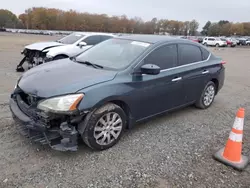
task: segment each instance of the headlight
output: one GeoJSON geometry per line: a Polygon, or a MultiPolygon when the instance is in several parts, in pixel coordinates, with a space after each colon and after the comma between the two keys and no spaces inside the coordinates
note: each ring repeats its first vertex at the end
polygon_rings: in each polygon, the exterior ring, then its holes
{"type": "Polygon", "coordinates": [[[46,54],[46,58],[51,59],[53,59],[53,56],[48,54],[46,54]]]}
{"type": "Polygon", "coordinates": [[[69,95],[57,97],[51,98],[43,101],[38,104],[38,109],[46,111],[63,112],[68,112],[73,111],[77,109],[77,106],[82,99],[84,95],[85,94],[71,94],[73,95],[69,95]]]}

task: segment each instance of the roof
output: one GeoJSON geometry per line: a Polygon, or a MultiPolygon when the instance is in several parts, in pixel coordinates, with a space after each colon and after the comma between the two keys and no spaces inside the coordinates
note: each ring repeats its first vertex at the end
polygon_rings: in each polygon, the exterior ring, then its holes
{"type": "Polygon", "coordinates": [[[92,35],[103,35],[112,36],[116,36],[114,34],[110,33],[94,32],[72,32],[75,33],[89,36],[92,35]]]}
{"type": "MultiPolygon", "coordinates": [[[[141,41],[141,42],[154,43],[168,41],[177,40],[181,40],[175,37],[168,36],[162,35],[144,35],[142,34],[138,35],[134,34],[132,35],[125,35],[118,37],[118,38],[130,40],[141,41]]],[[[182,40],[184,40],[183,38],[182,40]]]]}

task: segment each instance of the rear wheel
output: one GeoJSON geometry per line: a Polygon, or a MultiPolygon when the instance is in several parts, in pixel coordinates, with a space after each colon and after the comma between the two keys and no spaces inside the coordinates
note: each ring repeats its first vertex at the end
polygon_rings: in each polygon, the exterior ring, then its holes
{"type": "Polygon", "coordinates": [[[201,109],[205,109],[211,106],[214,100],[216,92],[216,86],[214,82],[210,81],[211,82],[208,82],[203,91],[200,97],[196,103],[195,102],[195,106],[201,109]]]}
{"type": "Polygon", "coordinates": [[[121,136],[125,126],[126,120],[126,116],[122,108],[112,103],[108,103],[90,114],[90,116],[85,118],[87,119],[85,123],[86,127],[83,131],[79,131],[81,135],[84,142],[91,148],[97,150],[102,150],[110,148],[118,142],[121,136]]]}
{"type": "Polygon", "coordinates": [[[219,44],[214,45],[217,47],[219,47],[219,44]]]}

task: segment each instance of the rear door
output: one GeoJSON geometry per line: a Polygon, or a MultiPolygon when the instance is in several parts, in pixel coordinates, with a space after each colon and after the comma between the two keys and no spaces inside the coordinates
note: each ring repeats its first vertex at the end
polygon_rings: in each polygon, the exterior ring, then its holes
{"type": "Polygon", "coordinates": [[[182,78],[183,82],[183,87],[184,91],[183,91],[185,99],[185,103],[190,103],[196,101],[199,97],[205,86],[210,76],[210,67],[205,65],[206,60],[209,58],[210,53],[204,48],[195,45],[189,44],[178,44],[178,56],[179,58],[178,65],[181,72],[180,74],[182,78]]]}

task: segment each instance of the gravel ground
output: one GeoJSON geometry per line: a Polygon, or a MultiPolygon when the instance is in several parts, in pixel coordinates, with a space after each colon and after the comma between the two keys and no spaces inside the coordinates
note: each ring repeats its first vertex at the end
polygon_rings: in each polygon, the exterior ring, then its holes
{"type": "Polygon", "coordinates": [[[200,110],[190,107],[155,118],[140,124],[131,130],[125,132],[119,143],[109,150],[95,153],[82,143],[78,152],[72,153],[54,151],[48,147],[32,143],[27,139],[22,137],[17,131],[8,108],[8,97],[20,74],[15,73],[15,67],[21,59],[20,51],[24,45],[37,41],[53,40],[57,37],[0,33],[0,130],[0,187],[49,188],[64,188],[97,187],[118,188],[122,187],[141,188],[198,187],[196,188],[215,187],[250,187],[250,166],[241,173],[214,160],[211,156],[225,144],[232,126],[237,109],[241,106],[247,110],[245,119],[243,153],[249,156],[250,146],[250,61],[249,48],[224,48],[220,50],[211,49],[216,54],[222,57],[227,61],[226,68],[226,80],[223,88],[216,98],[214,103],[208,110],[200,110]]]}

